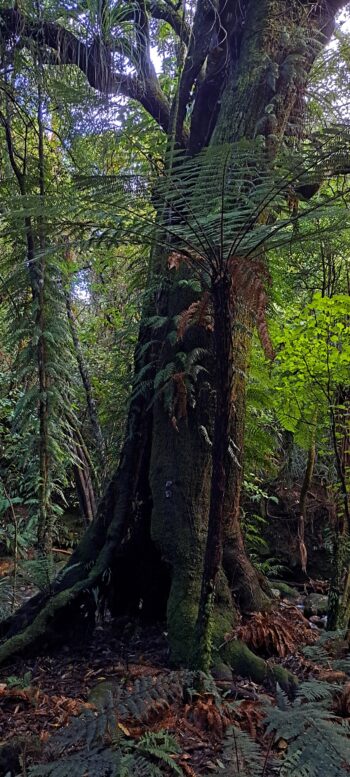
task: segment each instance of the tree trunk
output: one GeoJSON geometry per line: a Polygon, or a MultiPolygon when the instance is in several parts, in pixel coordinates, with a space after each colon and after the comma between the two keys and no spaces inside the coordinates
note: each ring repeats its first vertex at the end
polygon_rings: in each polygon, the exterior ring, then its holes
{"type": "Polygon", "coordinates": [[[270,602],[269,597],[271,593],[265,578],[257,573],[250,561],[245,550],[240,521],[241,494],[244,469],[244,446],[246,403],[246,384],[249,371],[249,364],[252,340],[254,329],[254,314],[247,306],[246,301],[242,299],[237,301],[233,323],[233,351],[235,355],[234,368],[234,378],[232,396],[233,410],[231,424],[231,446],[227,464],[228,472],[225,511],[224,544],[223,565],[233,595],[239,609],[244,612],[266,609],[270,602]]]}
{"type": "Polygon", "coordinates": [[[78,442],[75,442],[73,451],[77,462],[73,466],[73,471],[81,514],[83,518],[85,527],[89,525],[94,519],[96,512],[96,501],[91,476],[90,467],[85,454],[84,450],[78,442]]]}
{"type": "Polygon", "coordinates": [[[99,463],[102,470],[102,479],[105,474],[105,449],[103,436],[98,417],[98,415],[89,374],[79,339],[77,326],[72,307],[71,290],[67,288],[65,294],[66,307],[70,330],[76,359],[82,382],[85,392],[87,408],[95,445],[99,458],[99,463]]]}
{"type": "MultiPolygon", "coordinates": [[[[209,355],[209,377],[199,377],[195,387],[195,402],[187,407],[177,425],[172,425],[161,394],[155,398],[140,395],[131,402],[125,443],[119,468],[100,505],[97,519],[88,530],[61,577],[54,583],[53,596],[38,595],[1,627],[1,634],[9,639],[0,648],[0,662],[47,637],[64,636],[82,611],[81,604],[93,611],[95,598],[90,594],[93,588],[108,596],[111,612],[138,611],[142,599],[142,614],[159,617],[166,612],[172,661],[184,665],[192,654],[200,594],[205,544],[207,535],[212,473],[212,440],[215,403],[214,388],[214,366],[209,355]]],[[[192,154],[201,148],[207,137],[216,145],[261,136],[271,164],[279,145],[299,112],[299,124],[306,78],[320,45],[328,35],[325,24],[333,20],[333,5],[314,16],[309,12],[309,4],[292,0],[252,0],[244,4],[244,23],[241,9],[230,17],[225,54],[226,85],[214,112],[210,114],[212,95],[210,82],[204,79],[193,109],[189,148],[192,154]],[[300,51],[300,36],[303,22],[308,46],[300,51]],[[291,63],[299,57],[303,66],[294,70],[291,63]],[[289,56],[291,68],[285,67],[289,56]]],[[[219,565],[213,615],[213,642],[218,647],[235,624],[236,611],[231,592],[240,608],[251,610],[266,605],[267,598],[246,555],[239,522],[239,499],[241,490],[245,407],[245,379],[237,379],[232,437],[239,464],[231,458],[225,502],[225,533],[223,563],[219,565]]],[[[268,674],[266,662],[257,658],[245,647],[234,641],[224,646],[223,655],[233,668],[262,681],[268,674]]],[[[164,294],[161,277],[155,313],[167,315],[169,322],[186,307],[183,291],[164,294]]],[[[151,365],[149,378],[175,355],[180,346],[175,346],[170,354],[164,346],[159,353],[150,347],[142,360],[136,360],[136,379],[147,358],[151,365]]],[[[212,354],[210,334],[192,326],[180,348],[187,352],[204,346],[212,354]]],[[[236,338],[233,368],[246,374],[249,356],[249,334],[236,338]]],[[[146,320],[141,329],[139,347],[160,335],[149,331],[146,320]]],[[[164,256],[160,275],[168,277],[167,261],[164,256]]],[[[277,667],[275,673],[282,683],[287,677],[277,667]]],[[[241,322],[237,319],[237,333],[241,322]]]]}

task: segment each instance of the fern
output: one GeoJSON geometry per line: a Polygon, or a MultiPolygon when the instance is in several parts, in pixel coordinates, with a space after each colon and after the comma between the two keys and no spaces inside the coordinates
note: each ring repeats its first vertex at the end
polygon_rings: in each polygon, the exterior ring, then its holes
{"type": "Polygon", "coordinates": [[[316,644],[314,645],[305,646],[302,650],[303,655],[310,661],[318,665],[324,666],[328,669],[336,671],[341,671],[350,674],[350,659],[347,654],[348,652],[348,644],[346,640],[346,634],[343,629],[338,631],[326,631],[321,633],[316,644]]]}
{"type": "Polygon", "coordinates": [[[174,756],[180,751],[176,743],[166,732],[147,733],[137,741],[128,739],[119,732],[113,709],[113,701],[110,695],[106,708],[96,715],[88,710],[80,717],[72,720],[68,727],[58,732],[51,740],[46,751],[46,758],[56,756],[56,759],[43,764],[32,766],[29,770],[30,777],[65,777],[69,774],[78,777],[130,777],[137,775],[141,777],[162,777],[164,772],[161,767],[165,766],[176,774],[183,775],[182,770],[174,760],[174,756]],[[62,758],[62,754],[71,749],[74,751],[62,758]]]}
{"type": "Polygon", "coordinates": [[[246,733],[236,726],[233,725],[228,729],[223,747],[222,760],[225,766],[225,774],[229,777],[261,777],[264,766],[264,755],[259,745],[246,733]]]}
{"type": "Polygon", "coordinates": [[[276,739],[282,738],[288,742],[288,749],[281,770],[281,777],[299,777],[303,775],[307,777],[344,777],[344,766],[348,763],[350,728],[349,723],[336,716],[332,710],[333,698],[338,689],[336,686],[318,682],[313,680],[300,686],[294,703],[289,702],[284,695],[279,694],[277,707],[265,707],[267,730],[267,734],[274,734],[276,739]]]}
{"type": "Polygon", "coordinates": [[[46,592],[50,592],[51,586],[53,581],[56,577],[58,570],[57,566],[52,557],[39,557],[36,559],[32,559],[22,560],[19,565],[18,573],[25,583],[28,583],[37,587],[41,591],[46,592]]]}

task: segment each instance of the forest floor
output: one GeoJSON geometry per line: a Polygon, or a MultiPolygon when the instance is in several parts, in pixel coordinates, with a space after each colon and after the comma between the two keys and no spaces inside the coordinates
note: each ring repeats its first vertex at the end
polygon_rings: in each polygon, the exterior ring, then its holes
{"type": "MultiPolygon", "coordinates": [[[[161,627],[144,627],[125,618],[98,624],[92,638],[83,637],[82,644],[60,647],[56,652],[30,659],[18,659],[3,669],[0,678],[0,745],[17,742],[16,761],[19,751],[21,766],[42,760],[42,752],[53,734],[85,710],[97,711],[106,692],[116,699],[121,687],[127,702],[117,714],[117,726],[127,738],[137,739],[146,731],[166,731],[176,739],[179,752],[174,758],[186,777],[222,772],[225,767],[222,754],[225,733],[233,723],[269,750],[272,740],[264,737],[264,704],[275,704],[275,689],[253,683],[248,679],[223,673],[215,678],[215,690],[209,686],[198,693],[194,691],[188,678],[170,669],[166,634],[161,627]]],[[[350,716],[350,687],[346,673],[334,670],[331,661],[322,666],[308,660],[302,653],[302,645],[314,644],[320,632],[304,618],[298,607],[282,600],[270,615],[257,615],[240,625],[233,637],[241,638],[270,661],[281,663],[298,677],[300,681],[313,677],[330,682],[340,682],[348,694],[349,708],[344,712],[350,716]]],[[[274,746],[274,755],[281,759],[287,744],[282,738],[274,746]]],[[[349,645],[344,641],[336,650],[345,658],[349,656],[349,645]]],[[[0,777],[4,777],[9,767],[8,759],[3,765],[0,758],[0,777]]]]}

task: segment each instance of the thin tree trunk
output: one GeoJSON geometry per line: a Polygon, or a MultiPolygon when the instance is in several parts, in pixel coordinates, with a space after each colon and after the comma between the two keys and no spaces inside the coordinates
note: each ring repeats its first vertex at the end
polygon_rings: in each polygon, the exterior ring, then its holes
{"type": "Polygon", "coordinates": [[[103,434],[100,425],[88,369],[84,357],[80,343],[77,327],[71,303],[71,293],[67,288],[65,297],[67,314],[76,358],[82,382],[84,387],[88,412],[96,447],[100,461],[100,465],[103,475],[105,467],[105,455],[103,434]]]}
{"type": "MultiPolygon", "coordinates": [[[[26,259],[33,300],[36,305],[35,323],[37,331],[37,341],[36,352],[39,401],[38,402],[39,438],[39,490],[38,547],[44,554],[49,553],[52,545],[52,525],[49,507],[49,489],[50,467],[48,422],[48,387],[46,371],[45,318],[45,249],[43,213],[45,190],[42,109],[41,92],[39,87],[38,94],[38,148],[39,192],[41,200],[41,213],[39,217],[39,237],[40,257],[36,251],[34,230],[31,215],[24,215],[24,223],[27,251],[26,259]]],[[[13,142],[10,113],[7,104],[7,117],[1,115],[1,122],[4,128],[10,163],[17,182],[21,197],[24,203],[27,195],[27,159],[23,159],[23,170],[18,166],[13,142]]]]}
{"type": "Polygon", "coordinates": [[[85,455],[84,449],[76,442],[74,446],[74,453],[76,460],[76,462],[73,467],[74,475],[80,508],[84,521],[86,526],[93,521],[96,514],[96,502],[91,477],[89,465],[85,455]]]}
{"type": "Polygon", "coordinates": [[[308,452],[307,463],[300,493],[299,506],[299,514],[297,531],[299,552],[301,567],[302,571],[306,574],[307,570],[307,551],[305,543],[305,528],[307,517],[307,495],[311,485],[314,472],[316,457],[316,446],[317,414],[316,410],[313,420],[312,435],[308,452]]]}
{"type": "Polygon", "coordinates": [[[43,110],[41,89],[39,85],[38,92],[38,158],[40,209],[39,222],[39,244],[40,254],[35,257],[33,265],[29,270],[32,280],[33,301],[37,302],[36,327],[38,334],[37,357],[39,400],[39,486],[38,549],[45,555],[50,555],[52,548],[52,513],[50,507],[50,488],[51,466],[49,450],[49,383],[47,375],[47,362],[45,337],[46,321],[45,313],[46,301],[45,297],[46,289],[45,227],[44,220],[45,194],[44,145],[43,110]]]}
{"type": "Polygon", "coordinates": [[[350,433],[349,390],[346,386],[339,391],[337,403],[340,407],[334,409],[331,405],[331,430],[339,484],[338,483],[339,492],[337,496],[337,519],[336,534],[333,552],[333,575],[329,592],[329,606],[327,622],[327,629],[332,630],[348,627],[350,622],[350,575],[349,552],[350,518],[349,491],[350,456],[350,433]]]}

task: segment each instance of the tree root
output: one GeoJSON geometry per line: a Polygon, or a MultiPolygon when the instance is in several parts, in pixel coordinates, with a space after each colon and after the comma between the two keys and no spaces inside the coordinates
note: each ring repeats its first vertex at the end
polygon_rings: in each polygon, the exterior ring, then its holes
{"type": "Polygon", "coordinates": [[[239,640],[232,640],[223,647],[220,652],[220,656],[223,661],[231,667],[233,672],[238,675],[249,678],[254,682],[265,685],[278,684],[289,694],[295,690],[298,684],[297,677],[279,665],[273,665],[252,652],[245,643],[239,640]]]}
{"type": "MultiPolygon", "coordinates": [[[[0,647],[0,664],[4,663],[10,658],[22,654],[31,647],[37,647],[40,640],[42,641],[45,637],[53,641],[54,635],[50,628],[55,617],[77,598],[79,594],[88,592],[88,585],[86,580],[77,583],[71,588],[61,591],[48,601],[48,602],[39,612],[34,619],[24,630],[17,633],[7,639],[0,647]]],[[[89,587],[92,588],[92,580],[89,587]]]]}

